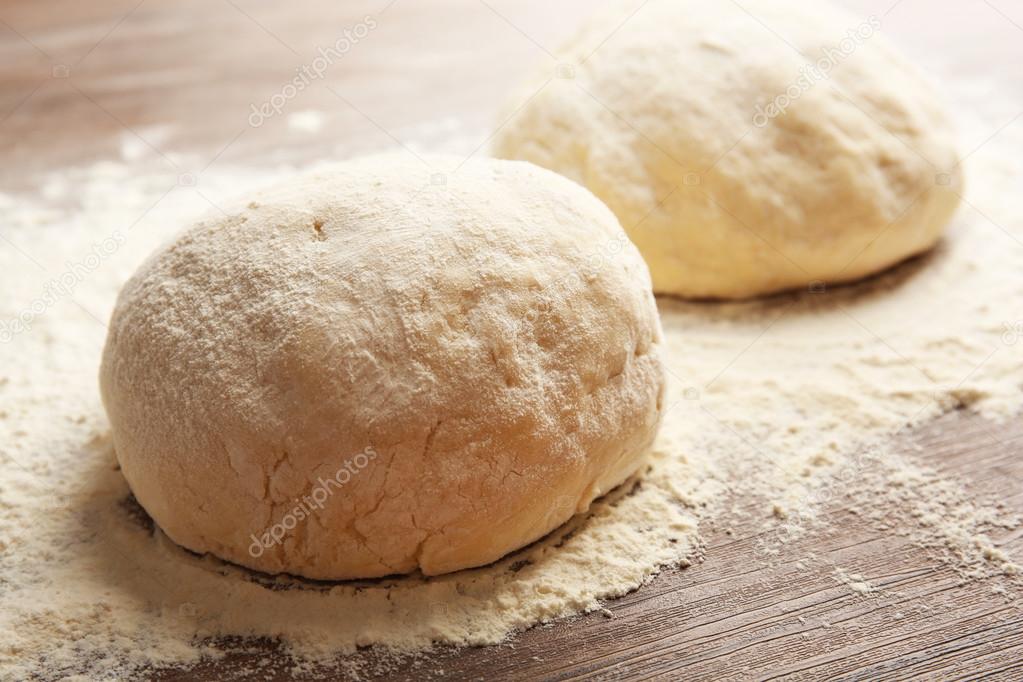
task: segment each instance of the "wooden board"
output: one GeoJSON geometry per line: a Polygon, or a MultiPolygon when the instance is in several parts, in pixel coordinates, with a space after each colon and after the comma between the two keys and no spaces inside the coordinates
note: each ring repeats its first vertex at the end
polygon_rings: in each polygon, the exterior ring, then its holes
{"type": "MultiPolygon", "coordinates": [[[[723,524],[701,529],[707,540],[704,561],[687,568],[666,571],[649,585],[608,604],[610,614],[596,613],[527,631],[505,646],[442,651],[401,665],[381,678],[386,680],[457,679],[641,680],[648,679],[720,680],[821,679],[836,680],[921,679],[1023,679],[1023,611],[984,582],[963,583],[954,571],[904,538],[879,533],[845,509],[841,497],[828,509],[824,529],[787,543],[783,553],[773,561],[754,560],[765,539],[760,520],[723,524]],[[835,578],[836,567],[859,574],[879,589],[860,595],[835,578]]],[[[1023,424],[1017,423],[993,431],[988,423],[957,411],[905,439],[902,445],[946,475],[966,482],[975,495],[997,497],[1008,509],[1023,510],[1023,424]]],[[[256,665],[274,647],[264,646],[195,671],[162,673],[159,680],[221,679],[232,670],[256,665]]],[[[1023,530],[993,538],[1001,549],[1017,556],[1023,551],[1023,530]]],[[[288,672],[270,667],[268,680],[289,680],[288,672]]]]}
{"type": "MultiPolygon", "coordinates": [[[[35,172],[117,156],[124,139],[150,148],[153,172],[191,173],[198,180],[216,162],[264,164],[348,156],[361,150],[409,142],[416,123],[454,118],[467,130],[492,130],[507,87],[589,11],[586,0],[551,3],[538,0],[351,1],[304,0],[280,4],[234,0],[101,0],[95,2],[14,0],[0,7],[0,140],[6,162],[0,172],[0,191],[32,191],[35,172]],[[343,29],[363,22],[368,14],[379,24],[277,115],[256,128],[249,124],[251,106],[267,100],[316,57],[316,47],[335,44],[343,29]],[[319,132],[295,132],[286,126],[286,114],[307,109],[328,111],[327,125],[319,132]],[[177,152],[200,155],[205,161],[198,168],[186,166],[177,152]],[[155,142],[153,127],[170,122],[175,129],[155,142]]],[[[685,569],[668,570],[649,585],[608,605],[610,614],[595,614],[528,631],[506,646],[441,652],[391,670],[389,679],[718,679],[899,679],[917,676],[934,679],[1023,679],[1023,613],[983,582],[962,585],[954,572],[902,538],[873,531],[835,501],[824,530],[808,533],[767,566],[750,560],[762,539],[759,521],[705,527],[705,560],[685,569]],[[881,589],[859,595],[835,579],[835,565],[861,574],[881,589]]],[[[855,0],[854,10],[883,17],[884,30],[940,73],[963,75],[998,70],[1023,94],[1023,6],[1018,2],[923,3],[918,0],[855,0]]],[[[923,445],[922,458],[977,493],[1001,499],[1008,509],[1023,513],[1023,424],[994,427],[960,411],[906,438],[923,445]]],[[[228,679],[237,665],[264,655],[244,652],[197,671],[163,671],[159,680],[228,679]]],[[[1001,549],[1023,556],[1023,531],[993,537],[1001,549]]],[[[286,669],[269,667],[267,679],[288,680],[286,669]]]]}

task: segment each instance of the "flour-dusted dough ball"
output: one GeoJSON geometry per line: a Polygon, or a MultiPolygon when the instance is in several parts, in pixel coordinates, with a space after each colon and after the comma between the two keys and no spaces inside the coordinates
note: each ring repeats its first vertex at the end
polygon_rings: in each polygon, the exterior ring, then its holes
{"type": "Polygon", "coordinates": [[[613,210],[649,264],[655,291],[690,297],[742,298],[815,283],[853,281],[934,246],[956,207],[961,183],[949,122],[928,86],[880,34],[878,18],[858,18],[819,3],[772,0],[706,2],[702,0],[654,0],[617,5],[594,18],[561,50],[559,66],[551,65],[512,100],[514,112],[496,137],[495,156],[529,160],[583,183],[613,210]]]}
{"type": "MultiPolygon", "coordinates": [[[[99,378],[118,460],[136,498],[171,539],[192,550],[212,554],[257,569],[329,580],[414,572],[434,574],[485,564],[548,533],[637,470],[660,422],[664,379],[658,353],[662,333],[646,266],[610,211],[584,189],[562,177],[524,162],[477,160],[444,175],[420,163],[383,155],[349,163],[278,186],[192,226],[147,261],[123,288],[113,314],[99,378]]],[[[452,167],[453,159],[434,157],[431,166],[452,167]]]]}

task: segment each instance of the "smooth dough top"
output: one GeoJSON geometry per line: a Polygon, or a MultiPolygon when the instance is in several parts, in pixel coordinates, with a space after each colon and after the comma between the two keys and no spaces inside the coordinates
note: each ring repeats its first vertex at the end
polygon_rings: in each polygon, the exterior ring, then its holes
{"type": "Polygon", "coordinates": [[[454,159],[428,156],[427,164],[384,156],[355,161],[281,185],[203,219],[150,258],[124,286],[113,315],[99,379],[119,462],[137,499],[166,533],[180,545],[265,571],[332,579],[359,578],[414,571],[435,574],[489,562],[545,534],[637,470],[659,424],[664,379],[658,354],[661,332],[646,266],[610,211],[587,191],[563,177],[523,162],[473,160],[452,173],[454,159]]]}
{"type": "Polygon", "coordinates": [[[949,120],[925,81],[883,37],[879,18],[858,18],[822,3],[769,0],[706,2],[702,0],[652,0],[644,3],[619,3],[593,17],[559,52],[560,65],[549,64],[509,103],[510,118],[495,137],[494,152],[497,157],[526,159],[574,179],[590,189],[614,211],[650,266],[655,291],[691,297],[741,298],[821,282],[848,281],[873,273],[934,245],[959,202],[962,181],[949,120]]]}

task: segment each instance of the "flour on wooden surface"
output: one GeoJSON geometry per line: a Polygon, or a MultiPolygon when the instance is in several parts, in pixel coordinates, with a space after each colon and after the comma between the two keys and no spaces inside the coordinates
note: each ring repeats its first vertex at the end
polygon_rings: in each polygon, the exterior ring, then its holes
{"type": "Polygon", "coordinates": [[[875,592],[878,588],[860,574],[851,573],[839,567],[835,572],[835,577],[837,581],[846,586],[853,592],[860,595],[866,595],[875,592]]]}
{"type": "MultiPolygon", "coordinates": [[[[1017,193],[1023,158],[1023,129],[1008,127],[967,161],[968,202],[939,251],[868,283],[821,293],[800,293],[757,302],[716,305],[661,300],[670,378],[666,423],[642,480],[629,482],[563,529],[493,566],[427,580],[412,578],[341,584],[311,583],[259,575],[175,548],[136,508],[116,467],[106,420],[97,397],[96,375],[106,324],[118,289],[145,255],[198,214],[230,197],[293,172],[218,166],[194,177],[132,148],[126,159],[44,177],[39,198],[0,196],[4,219],[0,259],[5,294],[0,309],[0,465],[0,673],[13,678],[81,673],[98,680],[165,665],[185,665],[222,655],[218,637],[276,637],[299,667],[374,643],[408,653],[438,642],[460,645],[502,642],[515,630],[601,607],[601,600],[625,594],[652,579],[663,566],[684,565],[700,549],[699,524],[731,514],[737,500],[751,500],[768,533],[753,562],[785,556],[789,541],[823,521],[823,509],[842,497],[881,531],[906,535],[936,551],[966,579],[990,578],[1004,592],[1018,594],[1017,565],[984,534],[1019,521],[892,447],[893,434],[905,441],[910,428],[956,408],[972,409],[995,421],[1014,418],[1023,404],[1023,207],[1017,193]]],[[[967,123],[968,138],[978,144],[1005,119],[1005,111],[991,111],[967,123]]]]}

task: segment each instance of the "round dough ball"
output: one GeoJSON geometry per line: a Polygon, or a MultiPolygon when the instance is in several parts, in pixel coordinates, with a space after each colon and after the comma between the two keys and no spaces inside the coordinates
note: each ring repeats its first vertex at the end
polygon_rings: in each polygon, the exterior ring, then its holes
{"type": "Polygon", "coordinates": [[[949,122],[928,86],[880,34],[878,18],[857,18],[824,5],[784,0],[749,0],[741,3],[694,0],[650,0],[630,16],[636,4],[618,5],[592,19],[560,52],[561,65],[550,66],[513,101],[514,113],[495,138],[495,156],[528,160],[572,178],[589,188],[612,209],[649,264],[655,291],[695,298],[743,298],[816,283],[850,281],[878,271],[934,246],[958,204],[961,180],[949,122]]]}
{"type": "Polygon", "coordinates": [[[548,533],[637,470],[660,422],[664,377],[658,353],[661,333],[647,267],[609,210],[576,183],[524,162],[477,160],[445,175],[433,169],[456,165],[450,157],[429,158],[430,166],[387,156],[358,160],[281,185],[193,225],[147,261],[122,289],[111,322],[99,378],[118,460],[136,498],[168,536],[185,547],[268,572],[284,572],[320,579],[364,578],[415,571],[434,574],[485,564],[548,533]]]}

